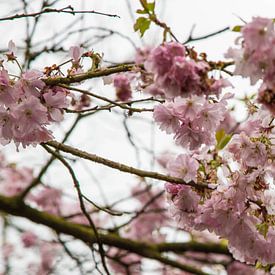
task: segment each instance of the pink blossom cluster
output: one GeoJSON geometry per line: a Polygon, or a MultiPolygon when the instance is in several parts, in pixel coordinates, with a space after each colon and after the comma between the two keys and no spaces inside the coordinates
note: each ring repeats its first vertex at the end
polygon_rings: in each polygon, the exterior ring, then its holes
{"type": "Polygon", "coordinates": [[[144,65],[147,73],[141,73],[141,79],[144,83],[142,87],[146,91],[154,95],[160,95],[166,99],[165,103],[155,106],[154,111],[154,119],[160,125],[160,129],[174,135],[177,144],[189,149],[194,150],[204,145],[210,146],[215,144],[215,134],[221,123],[225,119],[227,100],[231,97],[227,95],[220,99],[222,88],[229,86],[228,80],[222,79],[215,79],[209,76],[211,68],[204,58],[199,59],[193,49],[188,49],[180,43],[173,42],[169,43],[165,43],[151,50],[139,51],[136,60],[145,60],[144,65]]]}
{"type": "MultiPolygon", "coordinates": [[[[187,97],[191,95],[219,95],[222,88],[229,85],[228,81],[221,79],[217,80],[213,78],[209,78],[208,73],[211,69],[207,62],[202,59],[198,59],[196,56],[192,58],[188,56],[188,50],[182,44],[174,42],[166,43],[151,50],[144,64],[146,71],[153,74],[153,83],[145,89],[153,90],[160,89],[164,94],[165,98],[169,99],[173,99],[177,97],[187,97]]],[[[141,58],[135,58],[139,60],[141,58]]]]}
{"type": "Polygon", "coordinates": [[[252,21],[244,26],[241,30],[242,36],[236,42],[241,44],[241,48],[230,48],[225,57],[233,58],[235,63],[235,74],[250,78],[251,84],[255,84],[259,79],[263,80],[259,93],[259,102],[266,106],[275,115],[275,81],[274,77],[275,71],[275,25],[273,19],[258,17],[254,17],[252,21]]]}
{"type": "Polygon", "coordinates": [[[263,116],[261,109],[248,120],[241,133],[234,135],[222,153],[218,155],[215,150],[208,150],[207,155],[194,153],[182,155],[169,161],[166,166],[171,175],[183,178],[187,182],[191,180],[198,182],[210,183],[216,188],[202,192],[189,186],[167,183],[166,188],[171,206],[171,212],[183,229],[190,230],[194,229],[199,231],[208,230],[229,241],[229,248],[235,258],[243,262],[254,264],[259,261],[263,264],[271,264],[275,262],[274,244],[275,240],[275,213],[274,209],[275,195],[274,182],[275,172],[275,147],[274,143],[275,131],[274,117],[264,111],[265,120],[263,116]]]}
{"type": "Polygon", "coordinates": [[[215,134],[221,123],[225,119],[227,99],[226,97],[219,101],[209,99],[204,96],[191,95],[193,96],[185,98],[178,97],[173,101],[157,105],[154,109],[154,120],[160,125],[160,129],[169,134],[173,133],[176,143],[186,148],[190,148],[192,150],[199,148],[203,144],[210,146],[215,144],[215,134]]]}
{"type": "Polygon", "coordinates": [[[258,101],[268,108],[271,114],[255,105],[255,109],[246,122],[235,131],[234,126],[235,122],[230,115],[227,109],[227,101],[232,95],[220,96],[221,89],[229,84],[225,79],[216,80],[208,77],[210,68],[206,61],[190,55],[190,50],[178,43],[166,43],[152,50],[144,52],[140,58],[145,60],[145,70],[151,75],[145,75],[143,81],[149,83],[145,90],[153,91],[154,95],[161,95],[166,99],[165,103],[154,107],[154,118],[162,130],[169,134],[174,134],[175,142],[187,149],[187,153],[182,154],[165,161],[164,165],[171,176],[180,178],[187,182],[208,184],[212,189],[203,190],[189,186],[167,183],[166,187],[171,207],[171,213],[175,216],[181,227],[187,230],[208,230],[229,241],[229,247],[234,257],[243,262],[254,264],[259,261],[263,264],[271,264],[275,262],[275,254],[272,248],[275,242],[275,206],[274,165],[275,156],[274,87],[275,57],[274,46],[274,22],[268,19],[256,18],[242,29],[243,41],[241,50],[229,50],[228,56],[233,57],[236,63],[236,72],[244,76],[249,76],[253,84],[259,79],[264,79],[260,91],[258,101]],[[225,136],[227,140],[223,146],[218,147],[217,131],[224,130],[231,135],[225,136]]]}
{"type": "Polygon", "coordinates": [[[42,79],[43,73],[36,70],[25,71],[19,79],[11,79],[7,70],[1,67],[0,72],[0,139],[2,144],[7,144],[13,140],[18,147],[20,143],[25,147],[30,144],[35,145],[52,139],[53,137],[51,133],[46,127],[52,122],[60,122],[63,118],[63,108],[68,107],[68,101],[67,97],[68,93],[66,89],[59,87],[54,87],[46,86],[42,79]]]}

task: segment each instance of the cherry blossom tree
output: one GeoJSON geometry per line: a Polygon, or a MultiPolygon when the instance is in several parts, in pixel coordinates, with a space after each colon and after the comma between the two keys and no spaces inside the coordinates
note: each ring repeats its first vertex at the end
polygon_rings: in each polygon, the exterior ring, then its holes
{"type": "MultiPolygon", "coordinates": [[[[138,46],[126,34],[105,27],[85,25],[87,15],[117,20],[119,15],[106,11],[77,9],[72,6],[59,7],[60,1],[38,1],[40,5],[22,0],[18,9],[11,8],[7,15],[1,16],[0,23],[9,22],[25,30],[23,42],[15,38],[6,42],[2,52],[0,67],[0,140],[3,150],[0,157],[0,189],[2,274],[261,274],[275,274],[275,188],[274,184],[275,170],[275,19],[257,16],[230,29],[238,36],[226,50],[222,60],[210,60],[206,52],[200,52],[189,43],[229,31],[229,27],[195,38],[192,30],[186,41],[180,41],[168,23],[161,20],[157,11],[158,1],[140,0],[133,27],[140,37],[147,36],[149,28],[156,28],[163,38],[159,44],[138,46]],[[93,48],[93,43],[106,43],[113,34],[130,43],[136,52],[129,61],[112,62],[93,48]],[[40,24],[53,16],[60,20],[66,16],[72,18],[65,27],[57,30],[53,36],[39,37],[40,24]],[[123,134],[125,139],[117,142],[109,127],[105,132],[106,136],[96,140],[94,148],[87,148],[80,136],[90,139],[89,130],[94,134],[106,126],[106,122],[123,134]],[[237,76],[248,79],[254,92],[241,98],[232,80],[237,76]],[[110,158],[100,147],[106,138],[111,141],[112,147],[121,146],[118,158],[110,158]],[[128,164],[124,157],[126,142],[136,157],[135,165],[128,164]],[[91,35],[98,40],[78,39],[78,45],[71,42],[74,36],[84,33],[88,37],[95,30],[100,33],[91,35]],[[17,156],[32,152],[31,162],[12,161],[11,154],[17,156]],[[246,118],[241,120],[235,115],[240,101],[246,108],[246,118]],[[151,128],[151,141],[144,145],[137,133],[144,134],[151,128]],[[159,143],[163,154],[156,154],[154,147],[159,135],[165,139],[159,143]],[[103,172],[99,180],[93,173],[99,163],[103,172]],[[118,188],[123,174],[128,174],[125,186],[118,188]],[[46,62],[52,58],[57,62],[46,62]],[[115,172],[108,178],[109,171],[115,172]]],[[[117,52],[120,45],[114,45],[117,52]]]]}

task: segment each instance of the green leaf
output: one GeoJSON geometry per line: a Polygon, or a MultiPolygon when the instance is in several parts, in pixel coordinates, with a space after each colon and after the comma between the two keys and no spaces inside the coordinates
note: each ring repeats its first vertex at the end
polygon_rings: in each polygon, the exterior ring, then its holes
{"type": "Polygon", "coordinates": [[[270,269],[271,269],[271,265],[269,264],[265,265],[263,264],[259,261],[257,261],[255,267],[255,268],[259,270],[263,270],[268,273],[269,273],[270,269]]]}
{"type": "Polygon", "coordinates": [[[216,139],[218,145],[223,137],[224,137],[225,133],[224,129],[217,131],[216,134],[216,139]]]}
{"type": "Polygon", "coordinates": [[[139,31],[142,38],[143,34],[144,36],[145,31],[149,29],[151,22],[150,20],[144,17],[138,17],[134,25],[134,29],[135,31],[139,31]]]}
{"type": "Polygon", "coordinates": [[[221,141],[219,145],[219,148],[217,149],[221,150],[226,146],[231,139],[232,136],[230,135],[226,135],[221,141]]]}
{"type": "Polygon", "coordinates": [[[155,1],[148,3],[147,0],[141,0],[142,4],[142,7],[143,5],[145,11],[147,12],[145,13],[154,13],[155,5],[155,1]]]}
{"type": "Polygon", "coordinates": [[[237,25],[233,27],[232,30],[234,32],[240,32],[242,28],[242,26],[238,25],[237,25]]]}
{"type": "Polygon", "coordinates": [[[155,6],[155,2],[151,2],[153,3],[147,3],[147,8],[150,12],[154,13],[155,6]]]}
{"type": "Polygon", "coordinates": [[[144,10],[139,9],[135,11],[137,12],[135,13],[142,14],[146,14],[148,13],[144,10]]]}
{"type": "Polygon", "coordinates": [[[262,265],[258,260],[255,267],[257,269],[261,269],[262,267],[262,265]]]}
{"type": "Polygon", "coordinates": [[[217,131],[216,134],[216,139],[217,143],[216,147],[218,150],[222,150],[228,143],[231,139],[232,135],[229,135],[225,133],[224,129],[217,131]]]}

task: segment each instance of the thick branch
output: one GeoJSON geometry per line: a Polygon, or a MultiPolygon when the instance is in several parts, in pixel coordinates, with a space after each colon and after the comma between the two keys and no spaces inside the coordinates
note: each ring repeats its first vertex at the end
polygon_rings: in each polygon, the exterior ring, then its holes
{"type": "Polygon", "coordinates": [[[181,253],[186,251],[199,252],[209,253],[222,254],[231,256],[231,255],[226,245],[213,243],[201,243],[193,241],[189,242],[183,243],[161,243],[157,245],[158,251],[161,252],[170,252],[181,253]]]}
{"type": "MultiPolygon", "coordinates": [[[[160,254],[162,252],[167,252],[171,251],[176,252],[197,251],[209,253],[207,252],[226,254],[230,253],[225,247],[218,244],[199,244],[194,242],[186,243],[171,243],[151,244],[143,242],[139,242],[123,238],[115,234],[107,233],[109,234],[98,234],[103,244],[132,252],[144,257],[157,260],[163,263],[192,273],[193,274],[207,274],[196,268],[176,262],[165,257],[160,254]]],[[[40,211],[30,207],[16,198],[6,197],[0,195],[0,210],[12,215],[26,218],[36,223],[44,225],[54,230],[58,233],[70,235],[89,244],[97,243],[94,233],[91,228],[78,224],[67,221],[57,216],[40,211]]]]}
{"type": "Polygon", "coordinates": [[[196,183],[192,181],[188,182],[188,183],[179,178],[177,178],[155,172],[147,171],[139,169],[107,159],[75,148],[55,141],[50,141],[46,143],[46,144],[59,150],[73,155],[78,157],[102,164],[104,165],[127,173],[134,174],[141,177],[146,178],[146,177],[156,179],[173,183],[182,184],[188,185],[197,188],[209,188],[208,186],[202,183],[196,183]]]}

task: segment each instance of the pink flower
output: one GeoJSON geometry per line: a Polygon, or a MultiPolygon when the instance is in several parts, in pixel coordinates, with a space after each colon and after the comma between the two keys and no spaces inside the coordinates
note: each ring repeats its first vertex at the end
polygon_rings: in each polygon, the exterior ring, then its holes
{"type": "Polygon", "coordinates": [[[173,154],[168,151],[166,151],[162,153],[158,156],[157,156],[156,160],[161,167],[166,168],[167,168],[167,165],[168,163],[174,155],[175,154],[173,154]]]}
{"type": "Polygon", "coordinates": [[[8,106],[15,102],[14,95],[14,90],[11,85],[8,73],[9,72],[4,69],[1,69],[0,72],[0,102],[5,105],[8,106]]]}
{"type": "Polygon", "coordinates": [[[194,221],[197,214],[200,198],[198,194],[194,191],[189,186],[181,185],[182,186],[177,189],[179,189],[177,194],[175,194],[171,193],[171,198],[170,205],[171,203],[170,212],[177,222],[179,227],[188,230],[195,226],[195,222],[194,221]]]}
{"type": "Polygon", "coordinates": [[[15,55],[16,51],[16,47],[14,42],[11,39],[8,44],[8,50],[9,50],[6,54],[8,61],[14,61],[17,57],[15,55]]]}
{"type": "Polygon", "coordinates": [[[44,91],[43,96],[44,99],[47,107],[50,118],[53,121],[60,122],[63,118],[63,108],[64,108],[68,107],[69,103],[67,96],[69,92],[69,91],[61,87],[55,86],[42,90],[44,91]]]}
{"type": "Polygon", "coordinates": [[[260,17],[254,17],[252,21],[244,26],[241,31],[242,32],[245,43],[244,47],[251,51],[256,51],[263,52],[269,48],[271,46],[270,43],[274,37],[274,23],[271,19],[260,17]]]}
{"type": "Polygon", "coordinates": [[[35,129],[31,132],[22,136],[23,135],[21,135],[14,137],[14,141],[17,147],[18,148],[21,143],[24,149],[27,146],[31,145],[35,146],[40,143],[45,142],[46,142],[53,139],[53,137],[51,133],[52,132],[48,130],[43,126],[42,126],[35,129]]]}
{"type": "Polygon", "coordinates": [[[117,98],[121,101],[125,101],[129,100],[132,96],[132,92],[130,84],[130,79],[124,74],[117,74],[116,76],[115,74],[113,81],[115,89],[116,87],[116,92],[117,98]]]}
{"type": "Polygon", "coordinates": [[[82,47],[76,46],[71,46],[69,50],[69,54],[71,58],[72,58],[74,63],[79,63],[80,58],[81,58],[84,51],[82,47]]]}
{"type": "Polygon", "coordinates": [[[173,98],[179,96],[187,96],[192,93],[201,94],[203,93],[202,76],[206,73],[206,69],[208,69],[207,65],[202,66],[202,62],[198,63],[192,60],[188,60],[183,56],[177,56],[173,59],[173,63],[169,71],[162,77],[158,79],[158,80],[164,88],[165,94],[167,98],[173,98]]]}
{"type": "Polygon", "coordinates": [[[148,86],[144,89],[144,92],[151,94],[153,96],[159,96],[164,97],[164,93],[163,88],[161,88],[157,83],[153,83],[155,84],[152,84],[148,86]]]}
{"type": "Polygon", "coordinates": [[[224,104],[220,103],[212,104],[207,101],[205,101],[203,106],[202,107],[200,112],[192,123],[201,129],[210,133],[216,131],[224,117],[224,114],[226,111],[224,104]]]}
{"type": "Polygon", "coordinates": [[[82,65],[80,63],[83,52],[83,48],[82,48],[78,46],[71,46],[69,50],[69,54],[72,59],[72,66],[68,71],[68,75],[73,75],[83,73],[82,65]]]}
{"type": "Polygon", "coordinates": [[[156,73],[161,76],[168,72],[172,66],[174,57],[179,56],[185,56],[185,50],[184,46],[179,43],[173,42],[169,43],[167,43],[152,50],[149,55],[147,60],[144,65],[145,65],[146,70],[150,72],[156,73]]]}
{"type": "Polygon", "coordinates": [[[221,92],[223,88],[229,87],[233,87],[233,86],[228,79],[226,79],[220,78],[222,79],[214,80],[210,87],[211,91],[211,92],[209,93],[214,94],[218,96],[221,92]]]}
{"type": "Polygon", "coordinates": [[[142,49],[138,48],[136,52],[135,59],[135,63],[138,64],[143,64],[147,60],[150,53],[152,49],[150,47],[146,47],[142,49]]]}
{"type": "Polygon", "coordinates": [[[186,182],[195,181],[196,183],[197,172],[199,165],[198,161],[186,154],[181,154],[177,156],[177,158],[169,162],[167,166],[169,171],[172,176],[176,177],[181,178],[186,182]]]}
{"type": "Polygon", "coordinates": [[[244,77],[250,77],[250,81],[252,85],[256,84],[256,83],[262,76],[262,72],[260,68],[259,70],[258,64],[257,64],[249,59],[245,59],[244,56],[245,56],[244,49],[234,49],[230,47],[225,55],[226,58],[231,58],[234,60],[235,66],[234,74],[238,75],[242,75],[244,77]]]}
{"type": "Polygon", "coordinates": [[[27,82],[27,84],[33,87],[42,90],[40,89],[44,88],[45,84],[41,79],[41,78],[43,75],[43,73],[37,70],[29,70],[22,74],[22,79],[27,82]]]}
{"type": "Polygon", "coordinates": [[[173,109],[174,107],[174,112],[183,122],[195,120],[202,110],[203,109],[203,105],[205,101],[204,97],[194,95],[190,95],[192,96],[185,98],[181,98],[179,97],[175,99],[173,109]]]}
{"type": "Polygon", "coordinates": [[[154,120],[160,125],[160,129],[166,131],[168,134],[175,133],[175,137],[176,143],[184,147],[190,148],[191,150],[198,149],[203,143],[209,146],[215,144],[215,133],[224,117],[226,110],[227,98],[222,98],[219,102],[211,103],[203,96],[198,96],[194,95],[185,99],[177,98],[173,101],[155,106],[154,111],[154,120]]]}
{"type": "Polygon", "coordinates": [[[0,123],[1,129],[0,127],[1,138],[6,141],[9,142],[13,139],[14,135],[14,130],[16,119],[16,118],[7,111],[4,107],[0,106],[0,123]]]}
{"type": "Polygon", "coordinates": [[[227,147],[228,151],[232,153],[233,154],[235,159],[239,161],[242,165],[252,167],[264,166],[266,163],[268,159],[267,151],[266,150],[266,146],[262,143],[258,141],[252,142],[249,138],[243,131],[241,134],[237,135],[234,136],[230,142],[227,147]]]}
{"type": "Polygon", "coordinates": [[[177,195],[181,188],[181,185],[177,184],[173,184],[168,182],[166,183],[165,184],[165,189],[169,194],[173,195],[177,195]]]}
{"type": "Polygon", "coordinates": [[[1,90],[5,87],[9,86],[10,82],[9,75],[8,76],[8,71],[4,69],[1,69],[0,72],[0,84],[1,90]]]}
{"type": "Polygon", "coordinates": [[[22,74],[22,77],[17,81],[16,82],[13,88],[13,92],[14,96],[17,100],[23,100],[29,97],[29,96],[33,96],[38,98],[40,95],[40,91],[45,87],[45,83],[40,79],[43,75],[43,73],[37,70],[29,70],[22,74]]]}
{"type": "Polygon", "coordinates": [[[212,132],[204,131],[203,131],[198,127],[189,122],[190,123],[183,123],[178,129],[174,137],[176,142],[176,144],[180,145],[191,150],[194,150],[200,148],[202,144],[211,145],[215,144],[215,140],[214,136],[212,132]]]}
{"type": "Polygon", "coordinates": [[[43,105],[41,104],[40,100],[33,96],[29,96],[29,97],[16,106],[15,104],[11,110],[16,120],[16,125],[14,130],[14,134],[17,139],[19,139],[24,136],[27,135],[33,131],[40,128],[43,125],[48,124],[47,108],[43,105]]]}
{"type": "Polygon", "coordinates": [[[11,39],[8,44],[8,48],[10,53],[15,53],[16,51],[16,45],[15,44],[11,39]]]}
{"type": "Polygon", "coordinates": [[[270,89],[264,84],[262,85],[261,85],[258,96],[258,101],[264,105],[264,107],[270,111],[272,115],[275,115],[275,87],[274,85],[274,89],[270,89]]]}
{"type": "Polygon", "coordinates": [[[242,49],[230,49],[225,57],[233,58],[236,66],[235,70],[235,74],[239,74],[243,76],[250,77],[251,84],[255,84],[259,79],[263,78],[268,87],[269,88],[273,89],[275,83],[274,78],[275,67],[274,63],[275,57],[275,52],[274,48],[275,42],[275,32],[274,23],[272,19],[263,18],[259,17],[254,17],[252,21],[244,26],[241,31],[242,33],[242,37],[244,40],[242,43],[242,49]]]}
{"type": "Polygon", "coordinates": [[[37,241],[37,235],[30,231],[28,231],[24,232],[21,236],[21,239],[24,245],[24,247],[31,247],[35,245],[36,245],[37,241]]]}
{"type": "Polygon", "coordinates": [[[176,115],[174,111],[174,107],[173,103],[167,103],[163,104],[160,104],[156,106],[155,106],[153,115],[156,122],[160,124],[160,129],[167,132],[169,134],[174,132],[178,129],[180,124],[179,119],[176,115]]]}

